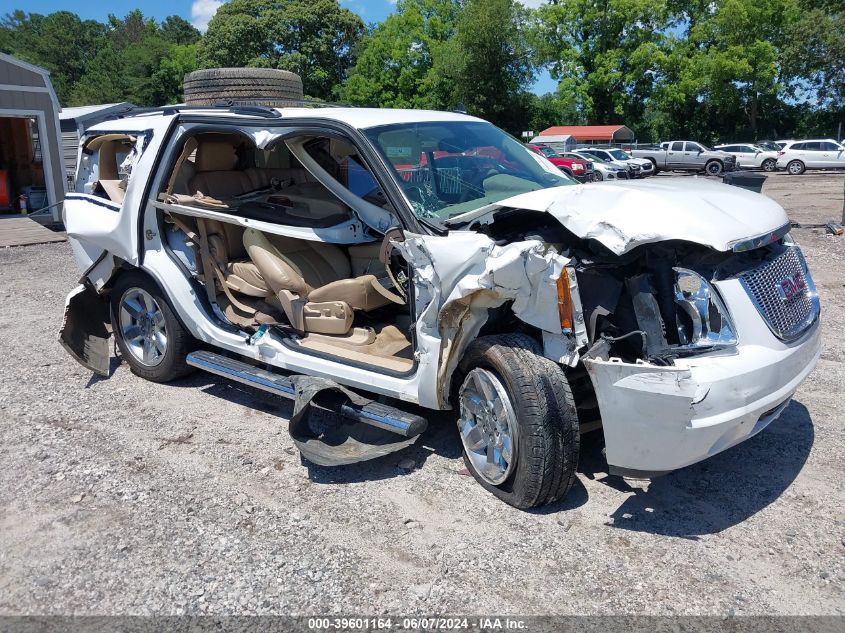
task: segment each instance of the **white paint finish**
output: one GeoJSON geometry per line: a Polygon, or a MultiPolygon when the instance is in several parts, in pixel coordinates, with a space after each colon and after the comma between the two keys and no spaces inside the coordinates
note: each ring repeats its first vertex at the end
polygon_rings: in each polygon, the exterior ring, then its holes
{"type": "Polygon", "coordinates": [[[513,313],[524,322],[552,335],[561,335],[558,311],[556,281],[568,260],[548,249],[540,241],[527,241],[498,246],[487,236],[473,232],[453,231],[447,237],[407,234],[405,242],[397,245],[414,269],[414,283],[416,294],[418,351],[436,373],[436,382],[429,381],[430,372],[421,384],[420,403],[435,401],[439,408],[445,407],[452,373],[468,344],[475,338],[487,319],[489,309],[513,300],[513,313]]]}
{"type": "Polygon", "coordinates": [[[821,345],[821,327],[818,321],[799,340],[786,344],[773,336],[736,279],[716,284],[732,315],[740,340],[736,349],[677,359],[673,367],[615,362],[611,360],[584,360],[596,390],[603,423],[609,464],[618,468],[643,471],[669,471],[703,460],[756,434],[778,416],[779,410],[761,420],[761,416],[787,401],[818,362],[821,345]]]}
{"type": "Polygon", "coordinates": [[[767,234],[787,224],[789,219],[782,207],[767,197],[739,188],[694,177],[683,179],[655,179],[558,187],[521,194],[498,202],[497,208],[509,207],[548,212],[578,237],[596,240],[616,254],[622,254],[643,244],[672,240],[682,240],[700,244],[722,251],[728,251],[736,240],[767,234]]]}

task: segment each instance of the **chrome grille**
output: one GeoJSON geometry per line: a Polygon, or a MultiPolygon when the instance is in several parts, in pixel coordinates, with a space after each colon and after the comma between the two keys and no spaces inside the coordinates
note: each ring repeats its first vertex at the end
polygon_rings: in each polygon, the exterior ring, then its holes
{"type": "Polygon", "coordinates": [[[818,317],[820,310],[820,305],[814,284],[800,250],[796,247],[790,247],[775,258],[754,269],[740,275],[739,279],[772,332],[781,340],[791,340],[801,335],[818,317]]]}

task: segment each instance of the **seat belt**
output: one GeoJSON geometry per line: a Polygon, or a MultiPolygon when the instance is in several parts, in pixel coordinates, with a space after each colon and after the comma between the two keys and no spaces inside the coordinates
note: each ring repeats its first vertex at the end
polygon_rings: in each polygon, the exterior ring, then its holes
{"type": "MultiPolygon", "coordinates": [[[[206,224],[204,219],[197,218],[197,224],[200,232],[199,241],[205,286],[208,298],[211,303],[217,303],[217,298],[215,286],[215,278],[219,281],[224,293],[231,304],[239,310],[251,316],[255,314],[257,310],[244,304],[236,299],[231,292],[226,283],[224,275],[211,256],[208,244],[208,236],[206,224]]],[[[191,237],[191,233],[187,232],[188,236],[191,237]]]]}
{"type": "Polygon", "coordinates": [[[183,164],[194,150],[198,148],[198,143],[195,137],[191,137],[186,142],[182,152],[178,158],[175,164],[166,188],[165,193],[168,197],[172,193],[175,186],[176,180],[183,164]]]}

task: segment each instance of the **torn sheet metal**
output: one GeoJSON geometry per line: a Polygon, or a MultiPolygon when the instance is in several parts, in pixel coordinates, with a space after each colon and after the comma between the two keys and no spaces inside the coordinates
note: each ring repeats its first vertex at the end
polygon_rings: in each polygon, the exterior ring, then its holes
{"type": "Polygon", "coordinates": [[[673,240],[681,240],[705,245],[721,251],[729,251],[736,241],[775,231],[788,224],[788,217],[781,206],[765,196],[701,178],[677,180],[652,179],[634,182],[625,181],[550,188],[521,194],[499,202],[496,208],[516,208],[549,213],[571,232],[582,239],[594,239],[619,256],[642,244],[673,240]]]}
{"type": "Polygon", "coordinates": [[[110,333],[105,325],[108,318],[108,308],[106,303],[93,287],[88,285],[79,285],[67,296],[64,318],[59,333],[60,343],[73,358],[86,368],[104,377],[109,377],[110,354],[109,341],[110,333]]]}
{"type": "Polygon", "coordinates": [[[522,321],[554,336],[561,335],[556,282],[567,260],[537,240],[527,241],[498,246],[487,236],[472,232],[455,231],[444,237],[408,235],[403,243],[396,244],[414,270],[416,295],[418,342],[422,356],[435,353],[438,360],[437,384],[439,397],[443,403],[448,399],[449,380],[463,352],[487,320],[489,310],[512,300],[512,312],[522,321]]]}
{"type": "Polygon", "coordinates": [[[289,379],[295,390],[294,410],[289,423],[289,432],[296,446],[307,460],[321,466],[336,466],[350,464],[377,458],[403,449],[413,444],[419,436],[406,437],[363,423],[344,423],[339,415],[325,415],[331,411],[340,411],[344,402],[351,402],[362,407],[371,401],[328,379],[306,376],[294,376],[289,379]]]}

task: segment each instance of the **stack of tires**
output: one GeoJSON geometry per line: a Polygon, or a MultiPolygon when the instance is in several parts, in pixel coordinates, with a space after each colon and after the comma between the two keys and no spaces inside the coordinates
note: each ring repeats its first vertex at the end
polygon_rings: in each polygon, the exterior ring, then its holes
{"type": "Polygon", "coordinates": [[[276,107],[286,107],[300,105],[303,100],[302,80],[299,75],[288,71],[263,68],[216,68],[195,71],[186,75],[184,79],[183,90],[186,105],[199,106],[213,106],[222,104],[276,107]]]}

